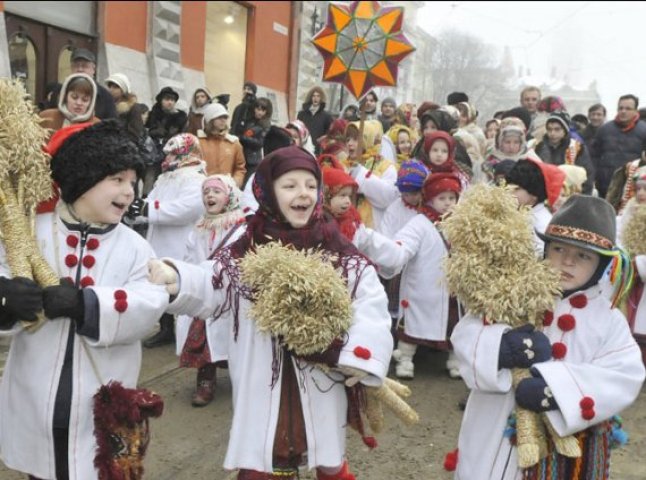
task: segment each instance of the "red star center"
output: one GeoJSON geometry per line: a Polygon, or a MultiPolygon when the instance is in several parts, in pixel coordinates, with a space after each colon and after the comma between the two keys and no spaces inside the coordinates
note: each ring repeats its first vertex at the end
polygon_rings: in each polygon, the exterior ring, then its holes
{"type": "Polygon", "coordinates": [[[353,47],[358,51],[364,51],[367,47],[364,37],[355,37],[353,41],[353,47]]]}

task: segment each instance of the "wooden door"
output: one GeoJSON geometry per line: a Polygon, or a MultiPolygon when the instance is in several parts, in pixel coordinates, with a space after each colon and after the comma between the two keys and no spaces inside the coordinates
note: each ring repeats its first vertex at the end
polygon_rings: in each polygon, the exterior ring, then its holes
{"type": "Polygon", "coordinates": [[[44,99],[46,83],[57,82],[62,83],[70,71],[70,64],[69,60],[73,49],[79,47],[85,48],[96,53],[97,47],[95,38],[71,32],[55,27],[14,15],[5,12],[12,76],[22,78],[25,82],[28,91],[36,103],[44,99]]]}

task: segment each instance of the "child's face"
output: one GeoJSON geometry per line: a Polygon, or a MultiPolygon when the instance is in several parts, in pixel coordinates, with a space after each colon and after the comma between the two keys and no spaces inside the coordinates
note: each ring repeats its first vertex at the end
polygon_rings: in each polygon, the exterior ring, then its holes
{"type": "Polygon", "coordinates": [[[404,131],[400,131],[398,135],[397,140],[397,148],[400,154],[409,155],[412,149],[412,145],[410,137],[408,133],[404,131]]]}
{"type": "Polygon", "coordinates": [[[123,92],[121,88],[117,85],[111,82],[109,83],[108,84],[108,88],[112,97],[114,100],[118,100],[123,96],[123,92]]]}
{"type": "Polygon", "coordinates": [[[66,99],[66,106],[67,110],[75,115],[82,115],[87,113],[89,107],[91,102],[91,96],[76,90],[72,90],[68,92],[66,99]]]}
{"type": "Polygon", "coordinates": [[[429,160],[431,164],[438,166],[444,164],[448,160],[449,156],[449,148],[447,143],[443,140],[438,140],[433,143],[429,152],[429,160]]]}
{"type": "Polygon", "coordinates": [[[512,189],[511,191],[512,195],[516,198],[520,206],[527,206],[532,207],[538,202],[538,198],[527,191],[523,188],[516,185],[509,185],[512,189]]]}
{"type": "Polygon", "coordinates": [[[646,204],[646,181],[641,180],[636,183],[635,188],[635,196],[637,203],[642,204],[646,204]]]}
{"type": "Polygon", "coordinates": [[[289,133],[291,137],[294,141],[296,146],[302,146],[301,138],[300,137],[299,133],[296,129],[292,128],[286,128],[286,129],[289,133]]]}
{"type": "Polygon", "coordinates": [[[504,154],[513,155],[520,153],[522,143],[520,138],[514,135],[515,136],[507,136],[502,139],[500,149],[504,154]]]}
{"type": "Polygon", "coordinates": [[[560,285],[562,290],[575,290],[586,284],[590,279],[598,267],[600,260],[600,256],[595,252],[561,242],[551,241],[547,246],[546,257],[552,267],[560,273],[560,285]]]}
{"type": "Polygon", "coordinates": [[[267,114],[267,108],[261,105],[259,105],[255,107],[254,111],[254,115],[256,120],[261,120],[265,118],[267,114]]]}
{"type": "Polygon", "coordinates": [[[402,192],[401,195],[403,201],[409,205],[418,206],[422,203],[422,198],[423,200],[421,189],[420,191],[410,192],[402,192]]]}
{"type": "Polygon", "coordinates": [[[214,215],[222,213],[227,205],[228,201],[228,193],[222,188],[218,186],[211,186],[203,188],[202,193],[203,203],[208,214],[214,215]]]}
{"type": "Polygon", "coordinates": [[[82,195],[73,203],[73,207],[81,220],[90,223],[113,224],[119,223],[122,217],[134,199],[134,190],[137,179],[136,171],[129,169],[108,176],[96,184],[82,195]]]}
{"type": "Polygon", "coordinates": [[[555,121],[553,121],[546,124],[546,133],[549,143],[553,145],[558,145],[565,137],[567,132],[565,130],[562,125],[555,121]]]}
{"type": "Polygon", "coordinates": [[[161,105],[163,110],[167,111],[171,111],[174,109],[176,102],[173,97],[163,97],[161,101],[161,105]]]}
{"type": "Polygon", "coordinates": [[[353,188],[349,186],[347,186],[340,189],[330,200],[330,212],[336,217],[342,216],[348,211],[352,204],[353,188]]]}
{"type": "Polygon", "coordinates": [[[434,197],[429,202],[432,208],[442,215],[450,211],[452,207],[456,205],[457,201],[457,196],[455,192],[449,191],[445,191],[447,192],[442,192],[434,197]]]}
{"type": "Polygon", "coordinates": [[[195,103],[197,107],[201,107],[205,105],[208,101],[208,97],[206,93],[202,91],[198,91],[195,95],[195,103]]]}
{"type": "Polygon", "coordinates": [[[423,128],[423,135],[425,135],[429,134],[438,130],[436,125],[433,121],[429,119],[424,123],[423,128]]]}
{"type": "Polygon", "coordinates": [[[358,149],[358,143],[359,145],[358,139],[350,137],[349,136],[346,140],[346,144],[349,158],[353,159],[356,157],[358,149]]]}
{"type": "Polygon", "coordinates": [[[499,130],[499,124],[495,122],[492,122],[487,126],[485,134],[487,139],[494,139],[499,130]]]}
{"type": "Polygon", "coordinates": [[[287,222],[294,228],[302,228],[307,224],[316,205],[318,194],[318,188],[316,178],[311,172],[301,169],[296,169],[287,172],[276,179],[274,183],[274,193],[281,213],[287,222]]]}

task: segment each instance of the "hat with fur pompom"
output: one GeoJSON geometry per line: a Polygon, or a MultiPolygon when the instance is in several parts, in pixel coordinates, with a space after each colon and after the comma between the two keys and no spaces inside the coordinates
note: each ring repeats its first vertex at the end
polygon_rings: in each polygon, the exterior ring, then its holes
{"type": "Polygon", "coordinates": [[[143,175],[144,164],[139,150],[126,133],[115,120],[108,120],[80,129],[76,126],[66,127],[58,131],[48,146],[48,150],[52,155],[50,164],[53,178],[60,187],[62,200],[71,205],[82,195],[108,176],[130,169],[136,170],[138,178],[143,175]],[[56,141],[58,149],[51,144],[56,141]]]}

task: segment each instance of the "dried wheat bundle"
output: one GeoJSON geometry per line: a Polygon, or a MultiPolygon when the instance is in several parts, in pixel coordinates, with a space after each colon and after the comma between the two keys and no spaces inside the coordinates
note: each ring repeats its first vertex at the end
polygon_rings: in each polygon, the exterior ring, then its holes
{"type": "Polygon", "coordinates": [[[255,320],[258,329],[278,338],[290,349],[300,355],[305,355],[323,352],[332,342],[350,327],[352,318],[351,299],[346,285],[342,277],[333,267],[331,258],[321,251],[310,250],[300,251],[275,241],[258,247],[255,252],[249,252],[240,262],[243,282],[254,288],[255,292],[251,314],[255,320]]]}
{"type": "MultiPolygon", "coordinates": [[[[536,258],[529,209],[519,208],[517,202],[508,189],[486,185],[475,185],[465,193],[451,215],[442,222],[442,229],[451,247],[451,253],[445,264],[449,288],[460,300],[471,314],[484,317],[491,322],[520,326],[529,323],[539,328],[545,311],[553,309],[555,298],[559,291],[559,276],[547,263],[536,258]]],[[[547,452],[544,429],[538,414],[517,407],[517,438],[519,467],[526,468],[535,465],[547,452]]],[[[547,428],[558,452],[568,456],[580,456],[581,452],[573,437],[559,438],[552,429],[547,428]]],[[[530,373],[516,368],[513,372],[514,386],[530,373]]]]}
{"type": "Polygon", "coordinates": [[[622,242],[625,249],[627,250],[631,257],[639,255],[646,255],[646,205],[634,205],[631,217],[624,227],[622,234],[622,242]]]}
{"type": "MultiPolygon", "coordinates": [[[[34,279],[43,286],[58,284],[58,277],[41,255],[36,242],[33,226],[36,206],[42,201],[52,196],[52,189],[48,158],[42,149],[48,134],[40,125],[40,120],[26,100],[26,91],[20,82],[7,79],[0,79],[0,229],[7,256],[7,261],[13,276],[20,276],[34,279]]],[[[29,330],[35,331],[45,321],[42,317],[38,323],[25,325],[29,330]]]]}

